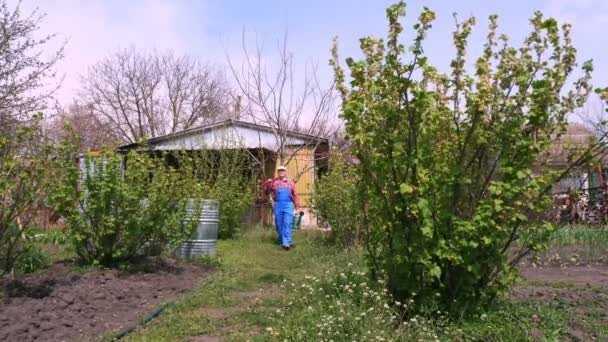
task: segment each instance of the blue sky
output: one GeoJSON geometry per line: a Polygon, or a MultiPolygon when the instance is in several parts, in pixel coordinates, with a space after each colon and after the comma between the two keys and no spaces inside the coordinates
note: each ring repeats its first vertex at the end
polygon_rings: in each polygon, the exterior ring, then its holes
{"type": "MultiPolygon", "coordinates": [[[[28,10],[37,7],[47,15],[41,28],[46,32],[55,32],[63,39],[68,39],[66,58],[60,65],[60,73],[65,75],[64,85],[58,96],[61,103],[68,104],[78,92],[79,76],[86,72],[87,67],[114,50],[132,45],[144,49],[172,50],[196,56],[202,61],[222,68],[225,64],[227,53],[236,61],[243,60],[240,46],[243,29],[250,43],[257,37],[271,56],[278,40],[288,29],[290,49],[301,67],[308,61],[317,63],[322,78],[329,79],[331,73],[327,65],[332,36],[339,36],[341,57],[357,56],[358,38],[368,35],[384,36],[386,25],[385,8],[394,1],[332,0],[287,1],[185,0],[164,1],[160,0],[23,0],[23,9],[28,10]]],[[[608,24],[608,0],[513,0],[509,1],[471,0],[448,1],[444,0],[408,0],[408,16],[404,24],[409,27],[423,5],[437,12],[438,18],[430,35],[425,49],[432,62],[442,69],[446,67],[453,53],[450,41],[454,27],[453,12],[457,12],[461,19],[473,14],[479,21],[473,39],[480,40],[485,35],[486,19],[492,13],[499,14],[501,30],[518,43],[529,29],[528,20],[537,9],[562,21],[571,22],[574,26],[574,42],[580,53],[580,61],[594,57],[596,66],[595,81],[597,85],[608,84],[608,49],[605,44],[608,24]]],[[[480,44],[473,44],[473,53],[480,44]]]]}

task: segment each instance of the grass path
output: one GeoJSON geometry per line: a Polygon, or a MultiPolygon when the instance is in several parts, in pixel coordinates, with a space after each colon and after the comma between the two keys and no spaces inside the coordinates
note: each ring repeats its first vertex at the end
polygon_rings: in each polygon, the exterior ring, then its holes
{"type": "MultiPolygon", "coordinates": [[[[277,319],[290,300],[281,285],[284,281],[298,285],[303,282],[306,275],[317,275],[329,270],[342,270],[349,262],[362,267],[363,259],[360,253],[340,251],[322,244],[318,231],[298,231],[295,236],[296,248],[290,251],[283,251],[274,241],[274,230],[255,231],[238,240],[220,241],[218,245],[218,260],[221,271],[213,275],[213,282],[200,288],[181,300],[172,308],[143,328],[128,336],[127,341],[268,341],[272,339],[265,332],[265,328],[277,325],[277,319]]],[[[607,287],[583,287],[564,281],[523,281],[514,291],[512,300],[496,306],[481,316],[450,324],[450,333],[441,337],[441,341],[465,341],[472,340],[495,341],[549,341],[604,340],[608,337],[606,311],[607,287]]],[[[290,323],[295,328],[303,324],[299,311],[289,311],[290,323]]],[[[307,322],[313,329],[316,322],[307,322]]]]}
{"type": "Polygon", "coordinates": [[[220,337],[224,341],[265,340],[261,335],[266,327],[270,325],[269,317],[285,306],[285,297],[280,285],[284,280],[297,283],[306,275],[320,272],[332,265],[345,264],[353,259],[361,261],[361,256],[333,250],[322,245],[316,231],[300,231],[295,234],[296,247],[289,251],[284,251],[275,244],[273,230],[254,232],[239,240],[220,241],[218,247],[218,258],[221,270],[215,275],[212,283],[199,289],[142,329],[128,336],[127,341],[218,341],[220,337]]]}

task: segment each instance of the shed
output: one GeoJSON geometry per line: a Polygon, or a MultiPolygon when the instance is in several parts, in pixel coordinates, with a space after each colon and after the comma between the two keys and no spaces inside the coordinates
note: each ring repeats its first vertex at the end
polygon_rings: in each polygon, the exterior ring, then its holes
{"type": "MultiPolygon", "coordinates": [[[[264,161],[264,165],[260,165],[259,176],[261,180],[276,177],[276,169],[279,163],[278,153],[280,141],[272,127],[247,122],[234,120],[227,120],[149,139],[145,145],[137,143],[130,144],[119,147],[119,152],[125,152],[133,150],[172,151],[219,150],[224,149],[245,149],[251,152],[252,156],[264,156],[256,159],[264,161]]],[[[282,131],[284,146],[290,151],[289,155],[294,156],[286,163],[289,177],[293,178],[296,184],[296,190],[301,197],[303,206],[310,207],[311,196],[315,179],[315,173],[327,168],[326,158],[329,148],[328,139],[302,133],[290,131],[282,131]]],[[[263,193],[259,195],[262,200],[262,214],[264,201],[263,193]]],[[[268,222],[264,217],[261,222],[268,222]]]]}

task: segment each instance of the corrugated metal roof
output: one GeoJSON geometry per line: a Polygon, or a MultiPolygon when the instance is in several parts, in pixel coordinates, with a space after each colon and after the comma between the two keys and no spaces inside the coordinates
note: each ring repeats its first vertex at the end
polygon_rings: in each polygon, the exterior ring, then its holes
{"type": "MultiPolygon", "coordinates": [[[[232,120],[227,120],[221,122],[189,129],[174,133],[149,139],[145,144],[133,143],[119,147],[119,151],[124,151],[144,147],[156,150],[191,150],[205,148],[217,149],[222,148],[262,148],[270,150],[278,150],[278,143],[276,137],[271,127],[256,124],[242,121],[232,120]]],[[[327,139],[307,134],[296,132],[286,132],[287,144],[291,146],[303,145],[313,143],[328,143],[327,139]]]]}

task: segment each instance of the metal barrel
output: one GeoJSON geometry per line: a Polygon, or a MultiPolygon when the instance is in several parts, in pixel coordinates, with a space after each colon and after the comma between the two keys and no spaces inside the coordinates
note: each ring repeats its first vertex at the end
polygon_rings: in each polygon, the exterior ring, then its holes
{"type": "Polygon", "coordinates": [[[186,221],[197,220],[198,224],[191,237],[179,246],[176,250],[176,256],[187,259],[195,259],[202,256],[216,256],[216,249],[218,232],[220,208],[220,202],[217,200],[210,200],[204,199],[200,201],[201,210],[198,216],[195,215],[197,211],[195,207],[196,200],[191,199],[187,205],[185,219],[186,221]]]}

